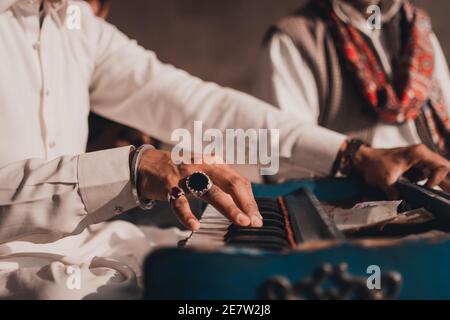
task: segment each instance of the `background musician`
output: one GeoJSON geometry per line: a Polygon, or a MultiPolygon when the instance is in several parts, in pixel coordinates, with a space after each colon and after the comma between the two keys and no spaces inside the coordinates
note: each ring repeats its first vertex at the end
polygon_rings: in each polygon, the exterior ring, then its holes
{"type": "MultiPolygon", "coordinates": [[[[447,158],[450,151],[450,122],[448,116],[450,108],[450,80],[446,61],[438,41],[431,28],[429,16],[408,1],[394,0],[322,0],[312,1],[294,14],[282,19],[268,34],[258,76],[257,96],[284,110],[293,114],[326,142],[322,147],[333,153],[342,146],[342,141],[348,137],[360,140],[377,148],[395,148],[421,144],[447,158]],[[376,5],[380,8],[379,27],[373,25],[374,11],[367,11],[370,5],[376,5]]],[[[308,172],[285,167],[277,178],[309,176],[308,172]]],[[[420,172],[419,177],[427,176],[426,172],[420,172]]],[[[446,175],[443,171],[436,176],[446,175]]]]}

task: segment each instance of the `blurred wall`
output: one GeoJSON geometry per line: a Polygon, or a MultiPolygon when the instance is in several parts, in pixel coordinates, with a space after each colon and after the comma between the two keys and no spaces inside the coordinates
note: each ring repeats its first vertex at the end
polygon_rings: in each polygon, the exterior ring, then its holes
{"type": "MultiPolygon", "coordinates": [[[[141,45],[156,52],[161,60],[182,68],[201,78],[248,92],[251,88],[252,79],[254,75],[262,37],[269,26],[283,16],[291,12],[305,1],[301,0],[147,0],[114,0],[110,20],[129,36],[138,40],[141,45]]],[[[428,10],[432,17],[435,29],[447,56],[450,57],[450,19],[446,16],[450,10],[450,0],[418,0],[414,1],[428,10]]]]}

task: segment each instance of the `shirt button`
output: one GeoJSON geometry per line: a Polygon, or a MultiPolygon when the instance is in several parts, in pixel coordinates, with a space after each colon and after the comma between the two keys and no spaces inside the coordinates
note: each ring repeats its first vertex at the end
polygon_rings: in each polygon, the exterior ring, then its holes
{"type": "Polygon", "coordinates": [[[45,96],[47,96],[47,98],[50,94],[49,90],[45,90],[45,96]]]}
{"type": "Polygon", "coordinates": [[[39,50],[40,46],[40,42],[38,41],[39,42],[35,42],[32,47],[33,47],[34,50],[39,50]]]}
{"type": "Polygon", "coordinates": [[[49,144],[49,148],[53,149],[56,145],[56,142],[54,141],[50,141],[49,144]]]}

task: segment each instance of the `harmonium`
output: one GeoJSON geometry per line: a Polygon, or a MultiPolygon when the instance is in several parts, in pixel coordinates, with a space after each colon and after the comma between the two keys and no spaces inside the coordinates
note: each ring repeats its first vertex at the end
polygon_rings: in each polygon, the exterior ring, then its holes
{"type": "Polygon", "coordinates": [[[145,263],[145,299],[234,300],[272,299],[281,300],[314,299],[450,299],[450,196],[446,193],[414,184],[404,180],[398,183],[399,201],[390,201],[382,194],[368,187],[361,181],[350,179],[326,179],[322,180],[302,180],[279,185],[254,185],[253,189],[265,225],[258,229],[237,227],[219,214],[213,207],[205,205],[201,218],[202,226],[200,230],[181,242],[178,247],[160,249],[150,254],[145,263]]]}

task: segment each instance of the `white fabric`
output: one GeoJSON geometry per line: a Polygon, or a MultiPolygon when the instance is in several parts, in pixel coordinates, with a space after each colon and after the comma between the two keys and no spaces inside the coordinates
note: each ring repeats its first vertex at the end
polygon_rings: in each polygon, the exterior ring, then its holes
{"type": "MultiPolygon", "coordinates": [[[[257,76],[255,90],[255,95],[285,111],[295,114],[299,120],[310,125],[310,133],[319,135],[326,142],[328,148],[335,148],[340,145],[342,136],[340,133],[327,131],[325,135],[319,131],[318,120],[320,111],[318,90],[315,79],[311,70],[290,37],[282,33],[278,33],[273,36],[269,45],[263,51],[257,76]]],[[[341,1],[335,1],[358,30],[364,34],[374,47],[386,72],[390,76],[392,72],[391,61],[398,54],[399,46],[395,45],[399,30],[393,30],[394,34],[381,30],[371,30],[366,27],[365,19],[351,6],[341,1]]],[[[391,148],[421,143],[414,122],[410,121],[402,125],[393,125],[380,121],[373,130],[373,139],[370,143],[377,148],[391,148]]],[[[432,42],[435,59],[435,76],[443,90],[446,104],[450,114],[450,81],[448,67],[444,54],[435,35],[433,33],[432,42]]],[[[312,174],[308,171],[283,165],[278,178],[293,177],[302,178],[312,174]]],[[[395,11],[389,10],[389,15],[383,18],[383,22],[387,22],[392,18],[395,11]]]]}
{"type": "Polygon", "coordinates": [[[99,223],[133,207],[134,202],[131,196],[128,160],[130,148],[126,147],[97,153],[84,154],[80,156],[64,156],[51,161],[36,159],[25,160],[6,165],[0,169],[0,298],[38,298],[42,299],[61,298],[67,299],[92,298],[139,298],[139,284],[143,259],[153,245],[135,225],[125,222],[99,223]],[[67,284],[70,280],[70,268],[79,267],[80,287],[70,289],[67,284]]]}

